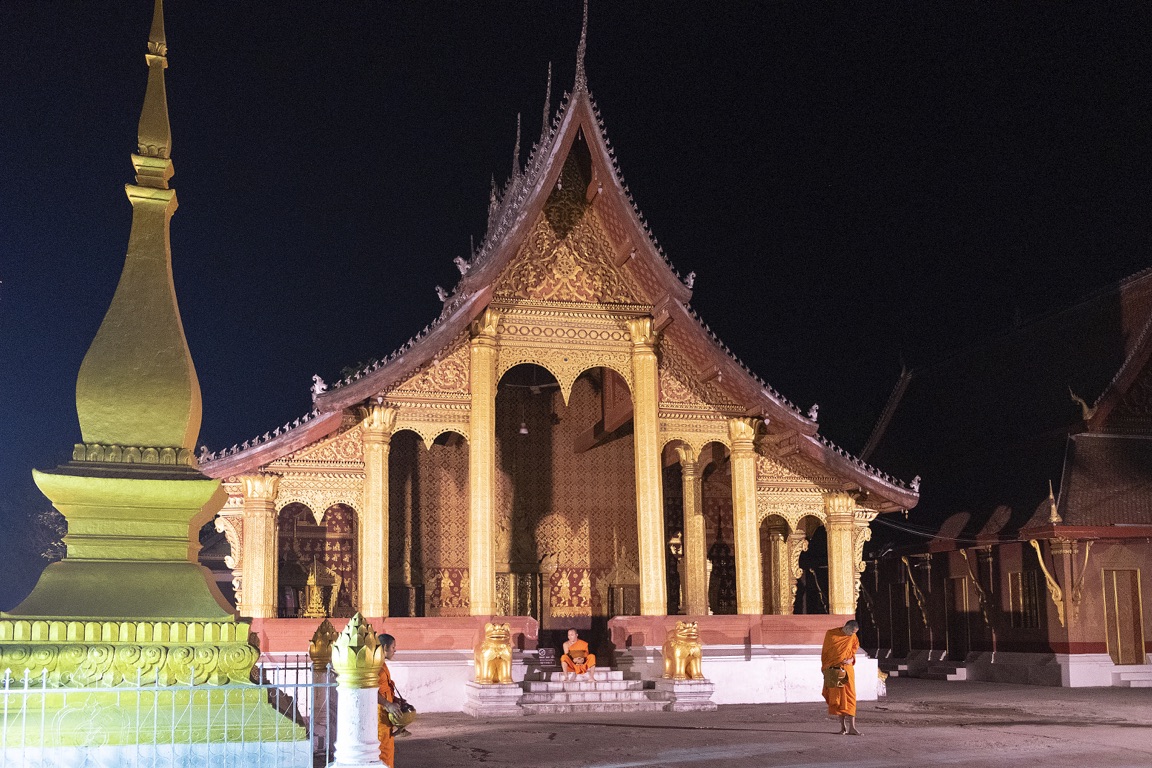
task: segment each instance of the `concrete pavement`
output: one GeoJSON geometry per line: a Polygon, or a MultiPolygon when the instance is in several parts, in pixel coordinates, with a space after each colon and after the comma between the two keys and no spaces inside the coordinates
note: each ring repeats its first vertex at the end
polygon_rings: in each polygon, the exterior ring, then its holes
{"type": "Polygon", "coordinates": [[[985,767],[1043,765],[1047,768],[1149,768],[1152,764],[1152,689],[1067,689],[971,682],[946,682],[891,678],[886,699],[860,703],[858,714],[859,737],[839,736],[837,721],[828,717],[823,703],[722,706],[716,713],[654,713],[572,716],[531,716],[483,721],[459,714],[426,715],[410,728],[414,736],[397,742],[396,757],[398,768],[453,768],[457,766],[522,766],[622,768],[765,766],[799,768],[834,765],[873,768],[935,765],[985,767]]]}

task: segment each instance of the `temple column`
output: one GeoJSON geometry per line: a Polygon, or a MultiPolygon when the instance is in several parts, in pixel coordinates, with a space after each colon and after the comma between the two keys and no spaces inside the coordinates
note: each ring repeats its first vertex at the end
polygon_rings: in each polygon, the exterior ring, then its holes
{"type": "Polygon", "coordinates": [[[707,548],[705,519],[703,514],[702,483],[693,451],[690,446],[680,445],[677,449],[682,471],[684,528],[684,577],[685,613],[689,615],[705,615],[707,611],[707,548]]]}
{"type": "Polygon", "coordinates": [[[240,614],[248,618],[275,618],[277,614],[276,593],[277,533],[275,500],[280,479],[280,475],[260,473],[240,476],[243,489],[243,565],[244,579],[242,592],[243,602],[238,608],[240,614]]]}
{"type": "Polygon", "coordinates": [[[756,455],[754,445],[754,437],[759,420],[752,418],[735,418],[729,420],[729,434],[731,441],[731,465],[733,520],[733,540],[736,570],[737,614],[763,614],[763,585],[760,559],[756,491],[756,455]]]}
{"type": "Polygon", "coordinates": [[[471,399],[469,443],[469,489],[470,493],[469,540],[469,602],[471,615],[492,615],[495,611],[495,513],[494,506],[495,484],[495,403],[497,386],[496,369],[496,333],[500,314],[489,307],[471,325],[470,372],[471,399]]]}
{"type": "Polygon", "coordinates": [[[789,561],[789,571],[786,583],[788,592],[788,597],[782,615],[793,615],[799,578],[804,574],[799,564],[800,554],[808,549],[808,540],[803,530],[798,530],[788,534],[787,545],[789,561]]]}
{"type": "Polygon", "coordinates": [[[640,615],[666,615],[667,605],[663,519],[661,448],[659,434],[659,396],[658,363],[655,351],[656,335],[650,316],[627,320],[632,346],[635,477],[640,581],[640,615]]]}
{"type": "Polygon", "coordinates": [[[855,546],[855,499],[847,492],[832,492],[824,495],[828,554],[828,602],[830,614],[854,615],[856,607],[855,590],[856,577],[855,546]]]}
{"type": "Polygon", "coordinates": [[[791,566],[786,531],[774,529],[769,532],[769,541],[771,564],[771,582],[770,586],[771,604],[771,613],[778,615],[785,615],[791,613],[792,591],[790,583],[791,566]]]}
{"type": "Polygon", "coordinates": [[[854,511],[853,548],[853,607],[858,606],[860,593],[862,586],[861,581],[862,575],[866,567],[866,563],[863,558],[863,551],[865,543],[871,539],[872,532],[869,524],[877,517],[878,511],[860,510],[854,511]]]}
{"type": "Polygon", "coordinates": [[[371,403],[363,423],[362,436],[364,463],[363,510],[360,521],[359,578],[360,584],[359,611],[368,617],[385,617],[389,615],[389,492],[388,469],[391,438],[397,415],[396,409],[379,403],[371,403]]]}

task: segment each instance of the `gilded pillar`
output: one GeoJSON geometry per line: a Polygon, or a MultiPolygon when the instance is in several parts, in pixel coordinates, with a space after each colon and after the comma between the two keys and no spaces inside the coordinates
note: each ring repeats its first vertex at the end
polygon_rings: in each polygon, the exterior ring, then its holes
{"type": "Polygon", "coordinates": [[[388,469],[391,438],[397,415],[396,409],[372,402],[363,423],[362,437],[365,473],[363,499],[363,511],[360,521],[360,547],[359,551],[360,583],[359,607],[363,614],[373,617],[389,616],[388,592],[389,578],[389,500],[388,469]]]}
{"type": "Polygon", "coordinates": [[[851,495],[845,492],[833,492],[824,494],[828,555],[828,597],[830,614],[855,615],[856,605],[855,513],[855,501],[851,495]]]}
{"type": "Polygon", "coordinates": [[[734,551],[736,570],[737,614],[763,614],[763,588],[760,558],[756,492],[756,455],[754,447],[754,437],[759,420],[751,418],[735,418],[729,420],[729,434],[731,442],[731,465],[734,551]]]}
{"type": "Polygon", "coordinates": [[[471,615],[493,615],[495,611],[495,512],[494,508],[495,486],[495,403],[497,386],[496,369],[496,333],[500,314],[489,307],[471,326],[470,370],[471,390],[469,457],[470,516],[469,521],[469,600],[471,615]]]}
{"type": "Polygon", "coordinates": [[[789,534],[787,541],[789,564],[789,570],[787,580],[788,598],[782,614],[791,616],[794,612],[795,599],[797,592],[798,581],[803,574],[799,561],[801,553],[808,550],[808,540],[803,530],[797,530],[789,534]]]}
{"type": "Polygon", "coordinates": [[[859,601],[862,575],[866,567],[866,563],[863,558],[863,551],[865,543],[871,539],[872,532],[869,524],[877,517],[878,512],[866,510],[856,510],[854,514],[853,549],[853,606],[857,605],[859,601]]]}
{"type": "Polygon", "coordinates": [[[771,564],[770,583],[771,613],[777,615],[784,615],[791,614],[793,601],[790,557],[788,539],[785,530],[772,530],[769,534],[769,540],[771,564]]]}
{"type": "Polygon", "coordinates": [[[685,613],[689,615],[707,615],[707,551],[706,530],[702,498],[702,479],[699,474],[699,468],[692,449],[688,446],[682,445],[677,447],[682,470],[684,529],[684,579],[685,613]]]}
{"type": "Polygon", "coordinates": [[[249,618],[273,618],[277,616],[276,592],[277,531],[275,501],[280,479],[280,475],[260,473],[240,476],[243,492],[243,570],[244,574],[243,601],[238,607],[239,614],[249,618]]]}
{"type": "Polygon", "coordinates": [[[640,615],[666,615],[667,609],[663,514],[661,452],[658,406],[659,398],[658,364],[655,352],[656,336],[650,316],[627,320],[632,346],[635,473],[640,582],[640,615]]]}

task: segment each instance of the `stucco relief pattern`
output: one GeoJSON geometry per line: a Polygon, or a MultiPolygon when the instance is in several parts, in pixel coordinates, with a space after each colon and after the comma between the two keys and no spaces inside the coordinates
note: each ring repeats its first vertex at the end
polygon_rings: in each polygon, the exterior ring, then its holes
{"type": "Polygon", "coordinates": [[[467,395],[469,391],[469,345],[466,335],[462,334],[449,345],[448,351],[422,370],[385,393],[390,399],[401,398],[405,395],[431,396],[454,395],[467,395]]]}
{"type": "Polygon", "coordinates": [[[617,268],[614,263],[614,250],[597,211],[586,202],[583,191],[587,184],[581,177],[574,159],[570,156],[562,172],[559,186],[552,194],[515,257],[496,282],[495,295],[497,299],[523,299],[588,303],[638,303],[640,298],[624,268],[617,268]]]}

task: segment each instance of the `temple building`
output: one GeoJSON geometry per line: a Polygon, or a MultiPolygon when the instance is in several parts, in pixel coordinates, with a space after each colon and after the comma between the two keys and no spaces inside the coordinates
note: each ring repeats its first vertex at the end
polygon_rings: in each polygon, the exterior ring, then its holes
{"type": "MultiPolygon", "coordinates": [[[[929,478],[919,516],[944,521],[923,542],[893,549],[870,562],[863,592],[861,643],[877,651],[881,666],[897,674],[1069,686],[1152,686],[1152,583],[1152,505],[1152,270],[1147,270],[939,362],[903,373],[864,453],[897,468],[915,466],[929,478]]],[[[917,527],[916,521],[896,521],[900,527],[917,527]]]]}
{"type": "Polygon", "coordinates": [[[469,260],[457,259],[459,281],[443,298],[442,313],[401,348],[330,385],[315,377],[311,413],[223,452],[201,454],[200,469],[223,481],[230,498],[215,523],[227,536],[239,614],[265,623],[301,616],[316,590],[329,615],[424,620],[501,615],[534,619],[542,629],[600,629],[614,616],[788,615],[794,612],[799,557],[818,528],[827,544],[827,613],[854,615],[863,565],[862,549],[875,516],[913,508],[918,492],[821,437],[815,411],[805,414],[740,362],[691,307],[693,275],[681,276],[658,245],[623,179],[586,80],[582,34],[575,83],[555,112],[546,102],[544,128],[522,167],[518,138],[512,176],[489,200],[487,232],[469,260]]]}

